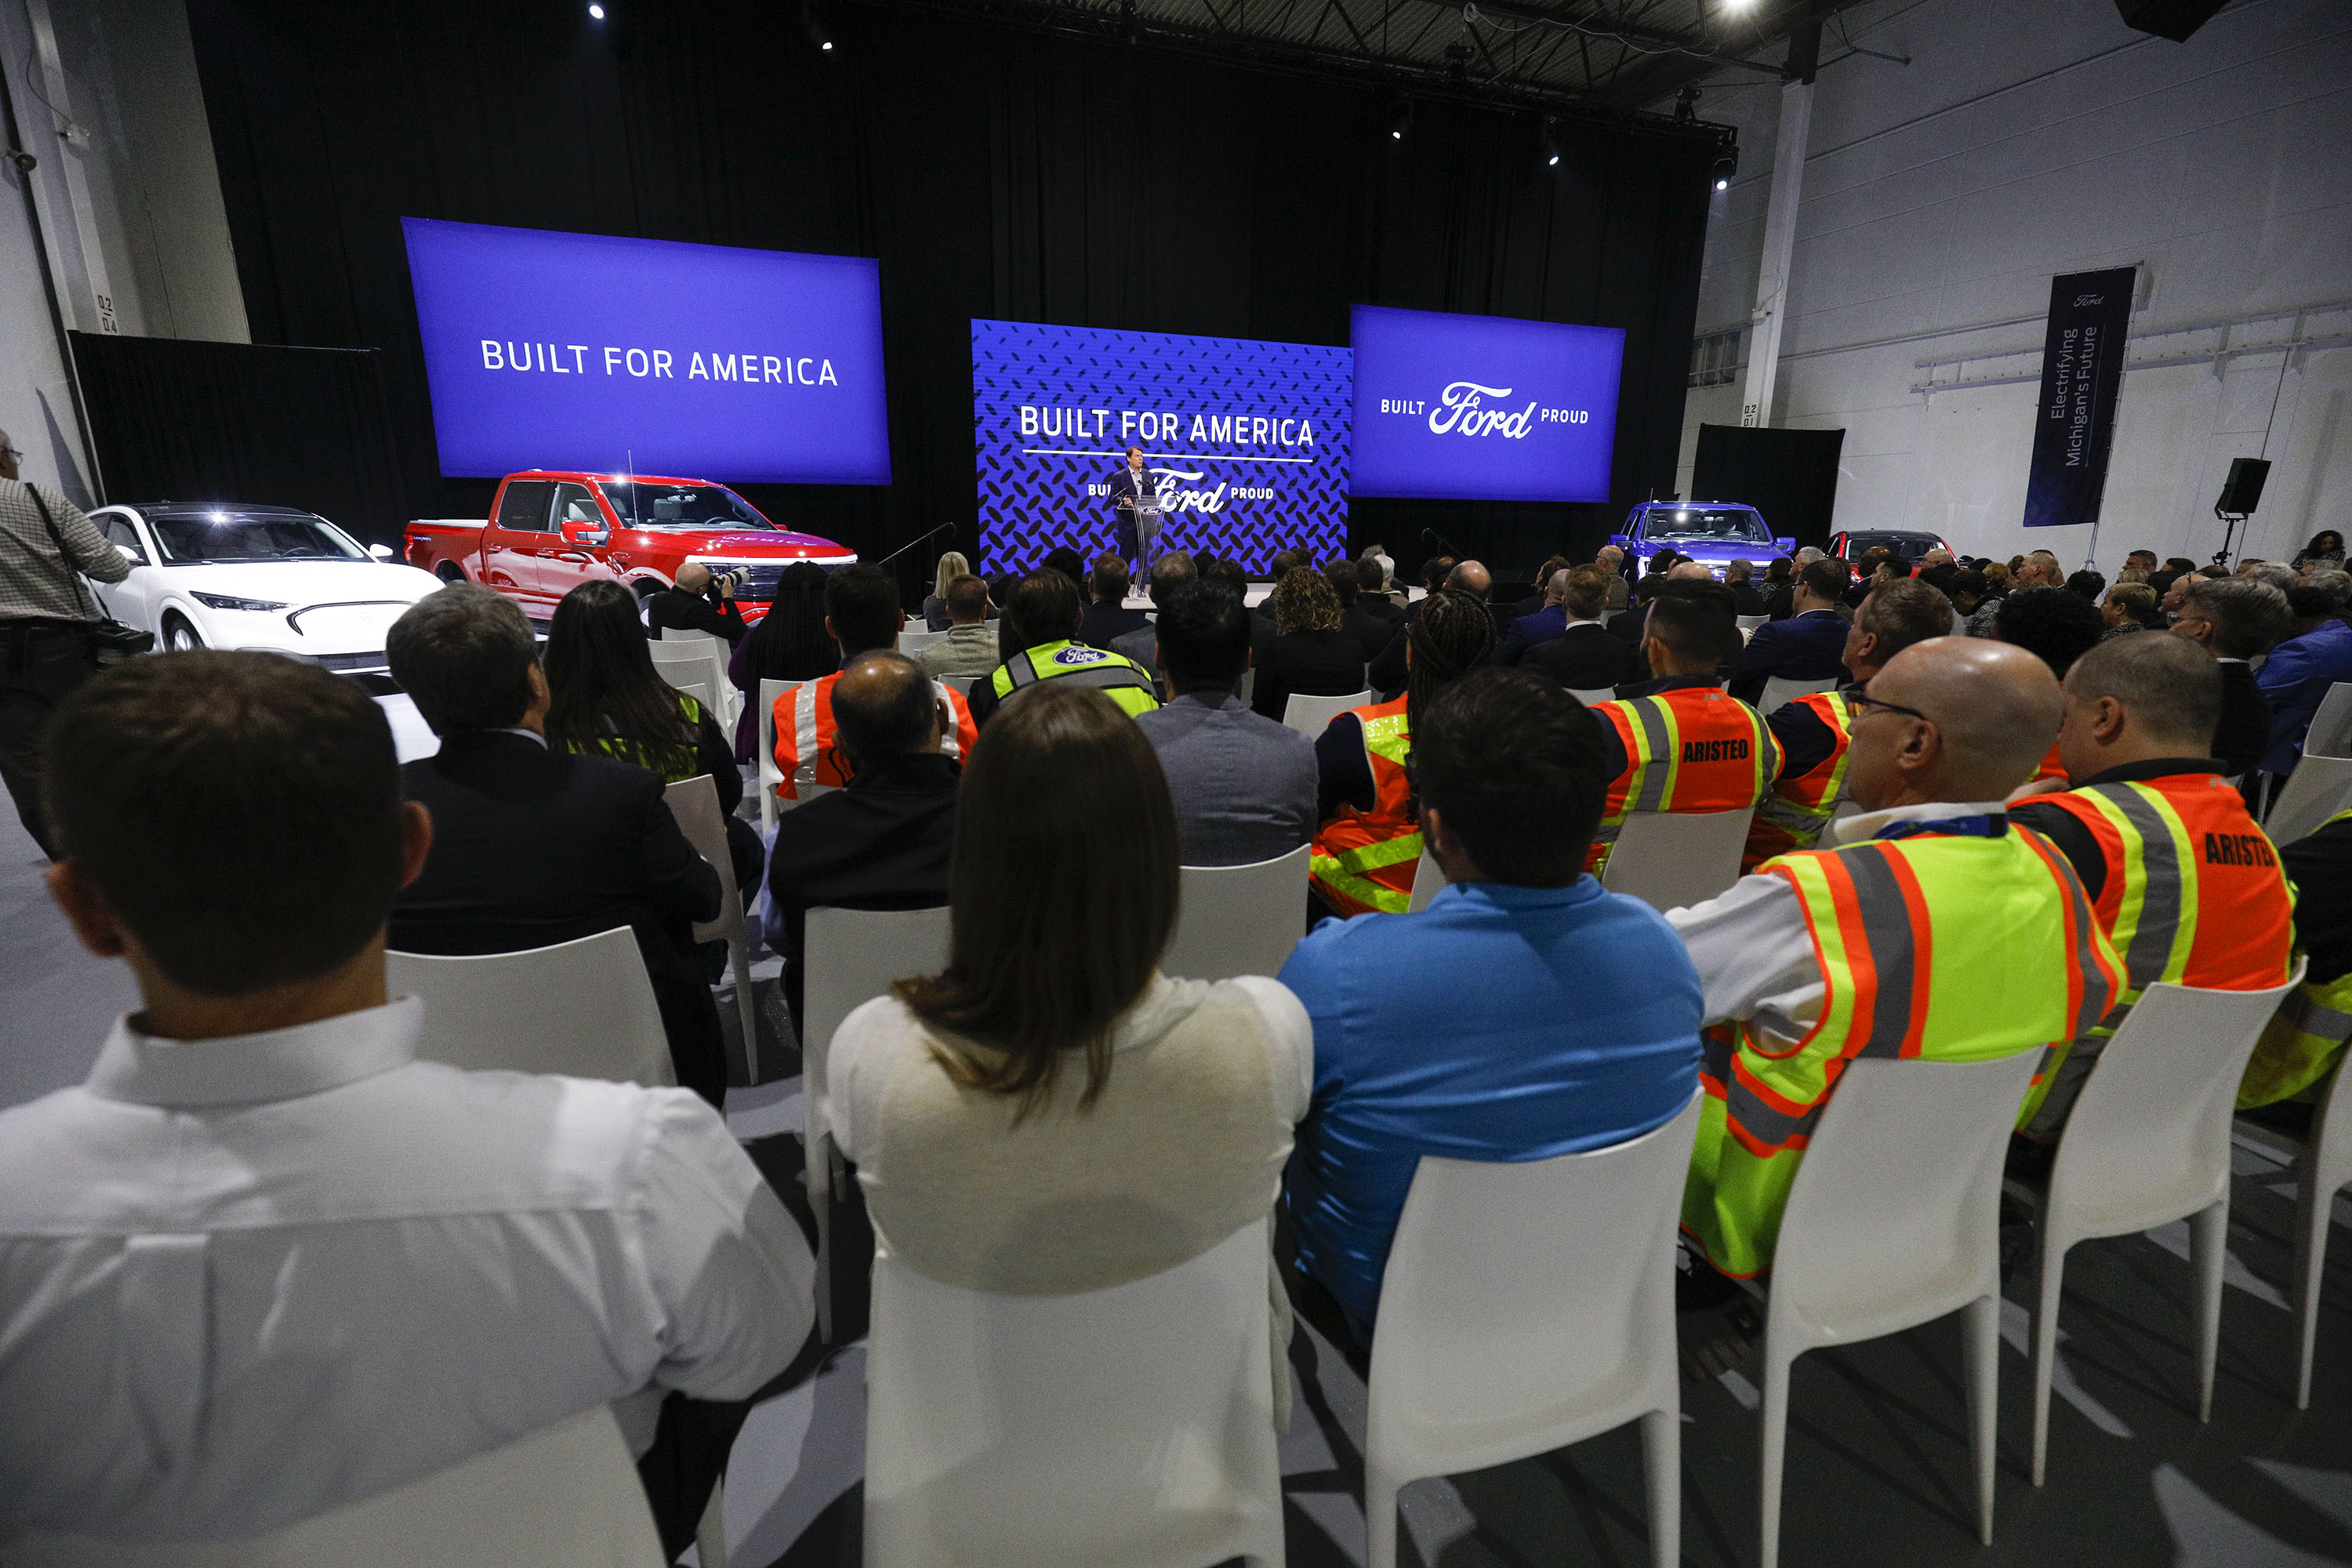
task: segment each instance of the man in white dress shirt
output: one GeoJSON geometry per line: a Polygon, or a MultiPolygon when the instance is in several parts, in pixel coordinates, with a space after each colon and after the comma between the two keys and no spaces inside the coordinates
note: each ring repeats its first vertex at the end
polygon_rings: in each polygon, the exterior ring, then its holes
{"type": "Polygon", "coordinates": [[[416,999],[386,1000],[383,929],[393,893],[424,864],[432,824],[401,792],[383,714],[362,689],[316,668],[265,654],[195,652],[133,660],[90,681],[62,708],[48,743],[47,808],[62,842],[49,886],[86,947],[132,967],[146,1006],[117,1022],[87,1083],[0,1113],[0,1538],[43,1532],[144,1542],[239,1538],[272,1531],[478,1455],[607,1401],[641,1450],[663,1390],[742,1400],[792,1362],[812,1321],[811,1263],[800,1232],[714,1112],[690,1091],[551,1077],[464,1072],[415,1058],[433,1024],[416,999]]]}

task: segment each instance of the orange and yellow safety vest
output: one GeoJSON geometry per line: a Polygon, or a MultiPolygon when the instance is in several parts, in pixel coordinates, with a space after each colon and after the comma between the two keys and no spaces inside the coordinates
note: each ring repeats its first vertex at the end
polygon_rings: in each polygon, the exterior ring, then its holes
{"type": "Polygon", "coordinates": [[[1615,730],[1626,762],[1610,784],[1585,869],[1598,875],[1627,818],[1635,812],[1712,813],[1754,806],[1769,791],[1779,766],[1779,748],[1763,719],[1750,707],[1711,686],[1672,689],[1651,696],[1602,702],[1591,710],[1615,730]]]}
{"type": "Polygon", "coordinates": [[[1790,700],[1788,706],[1809,709],[1832,733],[1834,747],[1829,755],[1801,774],[1782,773],[1759,803],[1740,863],[1743,874],[1754,871],[1763,861],[1786,853],[1814,847],[1844,795],[1853,704],[1842,691],[1811,693],[1790,700]]]}
{"type": "Polygon", "coordinates": [[[1405,697],[1349,710],[1360,725],[1367,763],[1374,783],[1375,805],[1369,813],[1343,804],[1338,815],[1320,826],[1310,856],[1310,879],[1332,906],[1349,914],[1406,911],[1423,849],[1423,837],[1413,812],[1407,766],[1412,745],[1405,697]]]}
{"type": "MultiPolygon", "coordinates": [[[[799,800],[819,790],[842,787],[849,778],[836,746],[836,726],[829,696],[839,671],[801,683],[779,695],[773,704],[774,761],[783,781],[777,790],[781,798],[799,800]]],[[[969,755],[977,730],[963,694],[935,679],[935,692],[950,703],[957,722],[942,738],[942,753],[958,761],[969,755]]]]}

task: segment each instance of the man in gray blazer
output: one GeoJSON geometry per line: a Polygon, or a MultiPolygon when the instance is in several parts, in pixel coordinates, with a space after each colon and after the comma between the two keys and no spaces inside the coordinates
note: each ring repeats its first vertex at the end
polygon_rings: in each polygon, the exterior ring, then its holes
{"type": "Polygon", "coordinates": [[[1176,807],[1183,864],[1198,866],[1242,865],[1277,858],[1309,841],[1317,826],[1318,770],[1312,743],[1305,735],[1252,711],[1234,693],[1250,661],[1250,616],[1239,595],[1225,583],[1199,579],[1166,590],[1155,580],[1157,662],[1171,697],[1165,706],[1136,719],[1161,762],[1176,807]]]}

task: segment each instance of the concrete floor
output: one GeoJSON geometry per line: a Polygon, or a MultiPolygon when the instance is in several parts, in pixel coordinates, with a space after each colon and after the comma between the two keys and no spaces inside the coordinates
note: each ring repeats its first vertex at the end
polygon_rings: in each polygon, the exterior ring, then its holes
{"type": "MultiPolygon", "coordinates": [[[[1996,1545],[1979,1548],[1972,1530],[1956,1322],[1808,1357],[1794,1375],[1783,1553],[1789,1564],[2179,1564],[2186,1568],[2308,1568],[2352,1562],[2352,1199],[2339,1198],[2313,1409],[2292,1409],[2292,1321],[2281,1293],[2288,1275],[2294,1175],[2267,1133],[2241,1131],[2218,1391],[2210,1426],[2193,1418],[2185,1227],[2082,1246],[2071,1257],[2048,1487],[2028,1484],[2024,1279],[2012,1282],[2006,1331],[1996,1545]]],[[[1408,1489],[1402,1561],[1432,1568],[1647,1563],[1639,1442],[1631,1427],[1549,1456],[1408,1489]]],[[[864,1348],[855,1343],[805,1362],[751,1416],[736,1448],[727,1495],[728,1536],[738,1568],[850,1568],[860,1562],[864,1348]]],[[[0,1104],[21,1101],[81,1079],[114,1015],[136,1004],[125,972],[80,952],[41,888],[38,853],[11,816],[0,823],[0,1104]]],[[[1282,1447],[1293,1568],[1361,1564],[1363,1386],[1328,1346],[1303,1326],[1292,1351],[1297,1416],[1282,1447]]],[[[1754,1384],[1738,1372],[1685,1386],[1684,1561],[1706,1568],[1754,1563],[1757,1447],[1754,1384]]],[[[800,1080],[793,1076],[730,1095],[730,1122],[797,1212],[807,1212],[799,1186],[800,1080]]],[[[781,1071],[796,1067],[788,1043],[769,1053],[781,1071]]]]}

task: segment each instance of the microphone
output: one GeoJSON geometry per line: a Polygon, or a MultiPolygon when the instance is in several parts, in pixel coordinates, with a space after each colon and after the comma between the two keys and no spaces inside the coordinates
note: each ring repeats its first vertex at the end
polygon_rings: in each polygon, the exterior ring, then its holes
{"type": "Polygon", "coordinates": [[[1466,553],[1433,528],[1425,527],[1421,530],[1421,536],[1424,542],[1433,545],[1443,552],[1459,558],[1466,553]]]}

